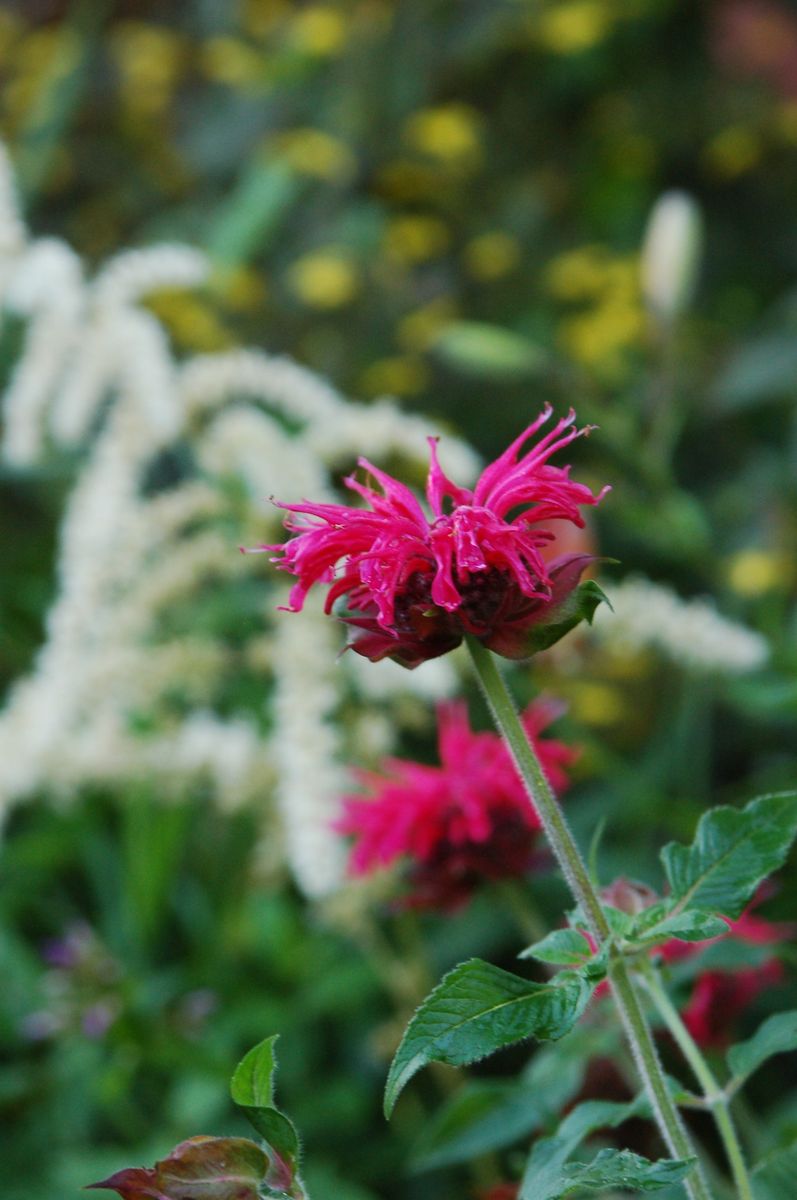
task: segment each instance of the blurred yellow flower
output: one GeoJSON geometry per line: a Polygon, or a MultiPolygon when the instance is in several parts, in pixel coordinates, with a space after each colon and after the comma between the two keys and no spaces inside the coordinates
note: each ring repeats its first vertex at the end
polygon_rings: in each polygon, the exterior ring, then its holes
{"type": "Polygon", "coordinates": [[[565,303],[582,305],[580,311],[564,318],[559,327],[559,341],[570,355],[585,366],[613,379],[622,374],[626,364],[625,351],[643,341],[646,331],[646,321],[642,304],[638,259],[634,256],[616,256],[602,245],[587,245],[562,254],[549,263],[543,277],[548,291],[557,299],[565,303]]]}
{"type": "Polygon", "coordinates": [[[117,249],[121,239],[118,211],[109,205],[102,195],[85,200],[70,218],[68,228],[70,238],[87,255],[98,260],[117,249]]]}
{"type": "Polygon", "coordinates": [[[544,282],[549,292],[556,298],[563,301],[577,301],[592,298],[599,294],[605,286],[609,254],[605,247],[597,245],[588,245],[564,253],[553,259],[547,266],[544,273],[544,282]]]}
{"type": "Polygon", "coordinates": [[[368,37],[379,37],[385,35],[391,27],[395,16],[394,7],[390,0],[359,0],[355,10],[355,14],[359,31],[363,32],[368,37]]]}
{"type": "Polygon", "coordinates": [[[605,292],[616,298],[636,299],[640,293],[641,285],[639,260],[635,255],[612,258],[605,264],[603,286],[605,292]]]}
{"type": "Polygon", "coordinates": [[[650,675],[657,665],[654,655],[648,650],[640,648],[633,649],[620,646],[603,647],[601,658],[602,669],[610,678],[626,681],[643,679],[650,675]]]}
{"type": "Polygon", "coordinates": [[[438,217],[424,215],[396,217],[388,223],[384,236],[384,246],[387,257],[393,261],[402,264],[410,264],[424,261],[438,256],[446,250],[450,242],[449,230],[438,217]]]}
{"type": "Polygon", "coordinates": [[[285,131],[277,138],[276,145],[281,157],[300,173],[331,181],[344,180],[352,174],[355,166],[355,157],[350,147],[340,140],[320,130],[310,127],[301,127],[285,131]]]}
{"type": "Polygon", "coordinates": [[[162,289],[151,294],[147,300],[147,306],[162,322],[179,347],[188,350],[207,352],[223,349],[232,345],[234,341],[232,334],[224,327],[210,307],[193,293],[179,289],[162,289]]]}
{"type": "Polygon", "coordinates": [[[433,343],[440,332],[457,317],[457,308],[455,302],[449,297],[440,297],[409,313],[398,322],[396,333],[399,344],[407,350],[416,351],[424,351],[433,343]]]}
{"type": "Polygon", "coordinates": [[[36,74],[50,67],[54,60],[61,61],[62,57],[74,61],[79,45],[79,41],[73,30],[61,26],[51,25],[44,28],[36,29],[26,33],[17,49],[16,66],[20,72],[36,74]]]}
{"type": "Polygon", "coordinates": [[[265,281],[261,273],[249,266],[240,266],[224,270],[216,274],[210,281],[211,288],[226,308],[232,311],[244,313],[256,310],[263,304],[267,293],[265,281]]]}
{"type": "Polygon", "coordinates": [[[466,104],[453,102],[421,110],[411,115],[405,123],[403,132],[406,142],[413,148],[448,165],[469,165],[481,157],[481,119],[477,110],[466,104]]]}
{"type": "Polygon", "coordinates": [[[491,231],[478,236],[469,241],[463,250],[463,258],[467,270],[474,278],[487,282],[501,278],[513,270],[519,263],[521,256],[521,247],[519,241],[514,237],[501,231],[491,231]]]}
{"type": "Polygon", "coordinates": [[[289,12],[290,6],[288,0],[243,0],[241,16],[241,27],[244,32],[255,38],[262,38],[270,34],[289,12]]]}
{"type": "Polygon", "coordinates": [[[22,32],[22,24],[16,14],[0,8],[0,64],[4,63],[22,32]]]}
{"type": "Polygon", "coordinates": [[[201,68],[214,83],[223,83],[231,87],[244,89],[262,86],[266,83],[265,61],[262,52],[253,48],[239,38],[229,37],[211,37],[202,46],[199,59],[201,68]]]}
{"type": "Polygon", "coordinates": [[[787,101],[777,106],[773,114],[774,118],[775,130],[783,140],[790,144],[797,144],[797,101],[787,101]]]}
{"type": "Polygon", "coordinates": [[[160,112],[169,104],[184,61],[185,45],[181,37],[165,27],[130,21],[122,23],[113,30],[109,42],[109,48],[121,77],[121,99],[129,111],[143,115],[150,115],[160,112]]]}
{"type": "Polygon", "coordinates": [[[615,379],[621,376],[625,367],[625,352],[642,341],[646,331],[645,314],[639,306],[615,302],[601,305],[590,311],[563,320],[559,330],[559,341],[574,359],[608,378],[615,379]]]}
{"type": "Polygon", "coordinates": [[[376,183],[379,190],[396,202],[419,201],[439,196],[442,183],[442,174],[441,169],[407,159],[397,159],[387,164],[377,172],[376,183]]]}
{"type": "Polygon", "coordinates": [[[627,711],[622,692],[618,689],[601,683],[591,682],[580,682],[570,689],[570,712],[575,719],[589,725],[601,728],[615,724],[623,719],[627,711]]]}
{"type": "Polygon", "coordinates": [[[343,47],[346,39],[347,23],[345,16],[332,5],[311,5],[297,11],[291,26],[291,42],[302,52],[312,56],[323,57],[336,55],[343,47]]]}
{"type": "Polygon", "coordinates": [[[730,587],[740,595],[752,598],[762,595],[781,586],[793,576],[792,565],[785,555],[775,552],[751,548],[739,552],[730,559],[727,565],[727,577],[730,587]]]}
{"type": "Polygon", "coordinates": [[[728,127],[715,136],[704,150],[704,157],[709,167],[719,176],[730,179],[743,174],[757,165],[762,157],[762,143],[758,132],[743,124],[737,124],[728,127]]]}
{"type": "Polygon", "coordinates": [[[373,362],[360,375],[359,384],[362,391],[368,395],[390,394],[395,395],[414,395],[420,392],[427,386],[429,379],[428,369],[422,361],[409,355],[389,357],[373,362]]]}
{"type": "Polygon", "coordinates": [[[335,309],[350,303],[359,289],[358,273],[350,260],[337,250],[325,250],[307,254],[296,260],[288,269],[287,282],[294,294],[308,307],[320,309],[335,309]]]}
{"type": "Polygon", "coordinates": [[[23,34],[15,46],[12,62],[13,75],[4,86],[5,107],[12,123],[26,121],[39,102],[41,95],[47,92],[51,93],[61,80],[69,76],[79,61],[81,50],[81,42],[75,30],[65,27],[52,26],[23,34]]]}
{"type": "Polygon", "coordinates": [[[555,4],[537,16],[532,17],[532,30],[538,41],[547,49],[559,55],[577,54],[594,46],[604,39],[615,19],[611,5],[605,0],[558,0],[555,4]]]}

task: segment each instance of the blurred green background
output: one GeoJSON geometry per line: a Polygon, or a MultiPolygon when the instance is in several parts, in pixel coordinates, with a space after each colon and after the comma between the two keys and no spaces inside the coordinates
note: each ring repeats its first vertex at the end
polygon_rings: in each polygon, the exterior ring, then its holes
{"type": "MultiPolygon", "coordinates": [[[[250,344],[290,355],[365,404],[384,393],[454,429],[488,458],[549,402],[601,427],[573,456],[590,482],[613,482],[594,532],[610,578],[640,572],[688,597],[710,594],[722,613],[767,638],[768,663],[745,674],[699,669],[674,651],[590,652],[517,674],[520,692],[542,684],[570,701],[569,734],[585,748],[570,812],[584,844],[605,816],[602,870],[655,878],[654,850],[665,838],[686,837],[705,806],[793,785],[797,755],[797,220],[797,11],[778,0],[359,0],[293,4],[283,0],[79,0],[0,3],[0,131],[15,164],[26,218],[36,234],[62,236],[92,267],[123,247],[182,241],[207,251],[214,269],[204,288],[161,290],[148,301],[180,356],[250,344]],[[642,294],[640,260],[653,204],[668,189],[687,191],[702,216],[698,276],[688,308],[662,320],[642,294]]],[[[453,917],[395,918],[381,893],[319,912],[282,876],[265,885],[252,871],[253,814],[220,815],[201,788],[177,805],[159,804],[157,785],[84,790],[68,808],[41,796],[11,812],[0,857],[0,1158],[8,1200],[50,1200],[124,1165],[149,1161],[190,1133],[243,1131],[226,1100],[225,1079],[241,1053],[266,1034],[281,1032],[280,1100],[306,1137],[310,1188],[323,1200],[474,1195],[509,1168],[485,1159],[472,1171],[410,1173],[410,1154],[443,1082],[414,1084],[389,1129],[380,1118],[381,1080],[402,1018],[441,970],[469,953],[510,961],[518,940],[510,902],[496,890],[453,917]]],[[[45,467],[1,472],[0,687],[6,688],[32,664],[56,584],[53,569],[58,520],[80,459],[56,455],[45,467]]],[[[797,1101],[763,1074],[757,1097],[770,1115],[749,1120],[748,1136],[763,1148],[795,1134],[797,1101]]],[[[202,616],[221,643],[258,615],[251,593],[233,612],[202,616]]],[[[764,910],[777,919],[794,913],[795,879],[786,874],[764,910]]],[[[432,757],[431,718],[404,731],[405,752],[432,757]]],[[[536,902],[556,921],[561,893],[544,886],[536,902]]],[[[3,377],[15,360],[17,330],[3,332],[3,377]]],[[[256,686],[233,702],[257,707],[256,686]]]]}

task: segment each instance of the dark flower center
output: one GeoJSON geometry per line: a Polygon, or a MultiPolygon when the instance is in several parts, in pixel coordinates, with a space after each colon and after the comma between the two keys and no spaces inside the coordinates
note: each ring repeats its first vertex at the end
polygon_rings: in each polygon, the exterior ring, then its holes
{"type": "Polygon", "coordinates": [[[457,584],[463,599],[458,609],[451,613],[438,607],[432,600],[431,591],[434,575],[433,571],[415,571],[409,576],[395,598],[394,611],[394,627],[397,632],[426,636],[430,633],[439,633],[443,624],[448,630],[457,629],[479,634],[488,632],[504,607],[508,592],[514,585],[509,573],[495,568],[471,574],[457,584]]]}
{"type": "Polygon", "coordinates": [[[493,812],[493,828],[489,838],[482,843],[470,841],[458,845],[444,838],[437,844],[427,859],[414,863],[407,875],[410,888],[409,907],[453,909],[467,901],[476,889],[486,881],[523,876],[533,866],[536,834],[517,813],[511,810],[493,812]]]}
{"type": "Polygon", "coordinates": [[[398,633],[417,633],[417,620],[419,612],[436,610],[431,598],[431,589],[433,578],[433,572],[414,571],[407,579],[395,597],[394,608],[394,627],[398,633]]]}
{"type": "Polygon", "coordinates": [[[463,599],[461,609],[466,625],[474,631],[489,629],[505,603],[508,588],[513,584],[507,572],[495,568],[491,568],[486,571],[470,575],[462,590],[463,599]]]}

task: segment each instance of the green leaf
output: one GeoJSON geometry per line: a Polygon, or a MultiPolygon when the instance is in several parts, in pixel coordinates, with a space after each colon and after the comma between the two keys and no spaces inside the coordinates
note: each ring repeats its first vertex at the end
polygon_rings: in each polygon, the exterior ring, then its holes
{"type": "Polygon", "coordinates": [[[563,1172],[563,1189],[550,1194],[550,1200],[583,1190],[600,1191],[615,1187],[648,1193],[672,1186],[682,1181],[692,1168],[697,1159],[666,1159],[653,1161],[627,1150],[604,1149],[589,1163],[572,1163],[565,1166],[563,1172]]]}
{"type": "Polygon", "coordinates": [[[232,269],[250,260],[255,252],[262,252],[278,232],[286,214],[303,189],[301,177],[282,160],[257,158],[248,162],[228,198],[215,217],[207,236],[207,247],[210,258],[220,269],[232,269]]]}
{"type": "Polygon", "coordinates": [[[519,1200],[552,1200],[561,1195],[566,1179],[564,1174],[566,1161],[585,1138],[601,1128],[618,1126],[632,1117],[648,1113],[649,1107],[644,1097],[639,1097],[633,1101],[626,1103],[607,1101],[587,1101],[576,1107],[560,1124],[555,1135],[537,1141],[528,1159],[521,1186],[519,1200]]]}
{"type": "Polygon", "coordinates": [[[592,988],[578,971],[566,972],[550,984],[533,983],[478,959],[471,959],[451,971],[425,1000],[410,1021],[390,1068],[385,1091],[385,1114],[389,1116],[400,1093],[416,1072],[432,1061],[458,1066],[474,1062],[503,1047],[531,1037],[541,1040],[553,1040],[561,1037],[571,1029],[585,1008],[592,988]]]}
{"type": "Polygon", "coordinates": [[[708,944],[697,953],[680,959],[671,961],[668,965],[668,975],[676,986],[684,985],[706,971],[718,971],[734,973],[741,970],[760,967],[773,958],[773,946],[768,944],[757,944],[741,942],[729,937],[724,937],[708,944]]]}
{"type": "Polygon", "coordinates": [[[714,914],[697,909],[688,909],[665,917],[648,928],[636,926],[630,933],[629,938],[634,944],[642,948],[654,946],[674,938],[681,941],[694,942],[709,940],[729,933],[729,927],[726,921],[714,914]]]}
{"type": "Polygon", "coordinates": [[[547,359],[542,349],[522,336],[504,328],[480,322],[459,321],[446,326],[434,342],[433,350],[443,362],[466,375],[503,380],[526,378],[538,374],[546,365],[547,359]]]}
{"type": "Polygon", "coordinates": [[[693,844],[689,847],[672,842],[663,849],[661,857],[677,910],[692,908],[721,913],[732,918],[738,917],[762,880],[783,864],[797,829],[797,793],[789,792],[767,796],[754,800],[740,810],[727,807],[714,808],[701,817],[693,844]]]}
{"type": "Polygon", "coordinates": [[[564,1040],[539,1048],[519,1080],[480,1080],[467,1084],[431,1116],[413,1156],[413,1166],[420,1171],[470,1160],[476,1156],[507,1146],[546,1125],[581,1089],[588,1062],[597,1054],[614,1053],[617,1049],[618,1031],[583,1025],[571,1032],[564,1040]]]}
{"type": "Polygon", "coordinates": [[[764,1021],[751,1038],[730,1048],[727,1055],[727,1062],[735,1081],[741,1081],[755,1071],[767,1059],[777,1054],[797,1049],[797,1009],[777,1014],[764,1021]]]}
{"type": "Polygon", "coordinates": [[[591,624],[596,610],[600,603],[609,603],[608,598],[600,587],[592,580],[588,580],[575,587],[561,603],[551,606],[546,615],[546,620],[530,626],[524,633],[524,648],[526,657],[546,649],[552,646],[583,621],[591,624]]]}
{"type": "MultiPolygon", "coordinates": [[[[602,908],[611,932],[617,938],[629,938],[634,925],[634,917],[630,914],[607,903],[603,903],[602,908]]],[[[579,905],[568,912],[568,919],[571,925],[581,930],[588,930],[588,923],[579,905]]]]}
{"type": "Polygon", "coordinates": [[[526,1084],[497,1080],[470,1082],[433,1115],[413,1156],[413,1167],[422,1171],[462,1162],[510,1144],[540,1128],[550,1116],[548,1104],[538,1090],[526,1084]]]}
{"type": "Polygon", "coordinates": [[[267,1186],[281,1192],[302,1197],[304,1193],[297,1174],[300,1151],[298,1135],[291,1121],[273,1106],[275,1065],[274,1049],[278,1034],[264,1040],[247,1053],[234,1072],[230,1085],[231,1098],[244,1112],[248,1120],[265,1141],[270,1163],[266,1179],[267,1186]]]}
{"type": "Polygon", "coordinates": [[[567,928],[553,931],[544,938],[525,949],[517,956],[522,959],[534,958],[540,961],[559,965],[576,966],[583,965],[592,955],[592,949],[586,937],[577,929],[567,928]]]}
{"type": "Polygon", "coordinates": [[[792,1145],[780,1150],[772,1152],[757,1164],[751,1174],[751,1180],[754,1200],[794,1200],[795,1182],[797,1175],[797,1140],[792,1145]]]}
{"type": "Polygon", "coordinates": [[[230,1083],[230,1091],[233,1102],[242,1107],[269,1107],[273,1105],[274,1095],[274,1078],[276,1067],[274,1048],[279,1035],[273,1035],[259,1043],[246,1054],[235,1070],[230,1083]]]}
{"type": "Polygon", "coordinates": [[[793,396],[797,377],[797,346],[792,332],[778,332],[764,335],[741,347],[732,357],[714,386],[714,403],[720,412],[734,412],[787,396],[793,396]]]}
{"type": "Polygon", "coordinates": [[[126,1200],[145,1200],[154,1196],[161,1200],[259,1200],[261,1187],[266,1180],[269,1163],[265,1152],[251,1140],[240,1138],[222,1138],[199,1136],[182,1142],[152,1168],[130,1168],[122,1170],[99,1182],[87,1185],[91,1188],[115,1190],[126,1200]]]}

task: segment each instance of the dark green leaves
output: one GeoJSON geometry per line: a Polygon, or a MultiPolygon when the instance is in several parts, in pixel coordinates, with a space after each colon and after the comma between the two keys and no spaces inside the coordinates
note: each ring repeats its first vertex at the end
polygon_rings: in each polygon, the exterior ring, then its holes
{"type": "Polygon", "coordinates": [[[182,1142],[152,1168],[128,1168],[88,1187],[115,1190],[125,1200],[259,1200],[261,1186],[266,1178],[269,1162],[263,1150],[253,1142],[240,1138],[222,1138],[199,1136],[182,1142]]]}
{"type": "Polygon", "coordinates": [[[534,958],[540,961],[556,965],[579,966],[586,962],[592,955],[592,949],[588,940],[578,929],[565,928],[553,931],[541,940],[525,949],[519,956],[521,959],[534,958]]]}
{"type": "Polygon", "coordinates": [[[640,919],[631,932],[630,939],[635,945],[642,948],[659,944],[672,938],[689,942],[708,940],[727,934],[729,930],[727,922],[714,914],[705,912],[699,909],[690,909],[667,915],[665,906],[665,914],[651,924],[640,919]]]}
{"type": "Polygon", "coordinates": [[[538,1130],[551,1116],[548,1098],[537,1089],[524,1081],[492,1080],[476,1080],[467,1084],[450,1099],[441,1110],[432,1114],[413,1157],[413,1167],[422,1171],[462,1162],[512,1143],[538,1130]]]}
{"type": "Polygon", "coordinates": [[[274,1048],[278,1036],[273,1036],[261,1042],[246,1055],[234,1072],[230,1086],[232,1099],[244,1112],[250,1122],[264,1140],[269,1158],[269,1165],[265,1180],[265,1185],[276,1193],[302,1198],[304,1192],[297,1173],[300,1150],[298,1135],[291,1121],[273,1106],[275,1063],[274,1048]]]}
{"type": "Polygon", "coordinates": [[[693,844],[688,847],[671,842],[662,852],[662,859],[676,910],[695,909],[721,913],[732,918],[738,917],[762,880],[782,864],[797,830],[797,793],[790,792],[763,797],[753,801],[740,810],[727,807],[713,808],[701,818],[693,844]]]}
{"type": "Polygon", "coordinates": [[[692,1168],[695,1159],[676,1160],[668,1159],[653,1161],[627,1150],[604,1149],[589,1163],[571,1163],[566,1165],[563,1171],[563,1189],[551,1194],[551,1200],[581,1190],[600,1191],[611,1188],[619,1188],[648,1193],[672,1186],[682,1181],[692,1168]]]}
{"type": "Polygon", "coordinates": [[[728,1051],[727,1060],[729,1068],[737,1084],[756,1070],[767,1059],[777,1054],[797,1049],[797,1010],[792,1010],[787,1012],[776,1014],[765,1021],[751,1038],[734,1046],[728,1051]]]}
{"type": "Polygon", "coordinates": [[[620,1103],[605,1101],[588,1101],[575,1108],[561,1123],[554,1136],[537,1141],[528,1160],[521,1187],[519,1200],[557,1200],[574,1192],[624,1187],[650,1192],[679,1182],[687,1175],[693,1164],[693,1160],[664,1160],[652,1162],[628,1151],[604,1150],[590,1163],[567,1163],[568,1158],[585,1138],[599,1129],[609,1126],[614,1127],[634,1116],[648,1114],[648,1104],[643,1096],[629,1103],[620,1103]]]}
{"type": "Polygon", "coordinates": [[[472,1063],[503,1047],[530,1037],[545,1041],[559,1038],[569,1031],[584,1010],[592,989],[579,972],[567,972],[549,984],[533,983],[478,959],[472,959],[451,971],[425,1000],[410,1022],[390,1068],[385,1093],[385,1113],[389,1116],[402,1089],[418,1070],[433,1061],[456,1066],[472,1063]]]}
{"type": "Polygon", "coordinates": [[[596,1056],[616,1053],[620,1031],[583,1023],[564,1039],[536,1049],[530,1064],[517,1080],[480,1079],[469,1082],[433,1114],[413,1155],[413,1165],[421,1170],[467,1161],[478,1155],[507,1146],[549,1124],[581,1088],[588,1063],[596,1056]]]}
{"type": "MultiPolygon", "coordinates": [[[[692,845],[668,844],[661,855],[671,894],[633,915],[607,904],[603,908],[614,939],[621,950],[631,953],[650,950],[672,938],[692,943],[722,938],[730,931],[724,918],[737,919],[762,881],[784,862],[797,830],[797,791],[760,797],[741,809],[719,807],[706,812],[699,822],[692,845]]],[[[558,931],[524,953],[552,961],[577,963],[588,974],[584,961],[578,959],[578,944],[564,931],[558,931]]],[[[577,909],[570,917],[572,925],[584,927],[583,915],[577,909]]]]}
{"type": "Polygon", "coordinates": [[[757,1164],[751,1176],[754,1200],[793,1200],[797,1175],[797,1141],[786,1148],[774,1151],[757,1164]]]}

